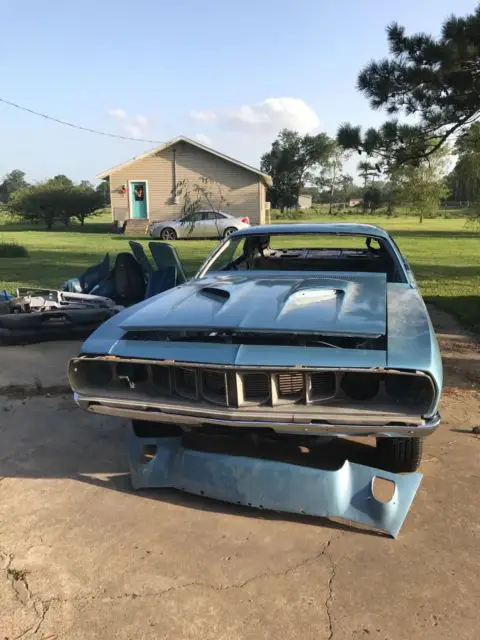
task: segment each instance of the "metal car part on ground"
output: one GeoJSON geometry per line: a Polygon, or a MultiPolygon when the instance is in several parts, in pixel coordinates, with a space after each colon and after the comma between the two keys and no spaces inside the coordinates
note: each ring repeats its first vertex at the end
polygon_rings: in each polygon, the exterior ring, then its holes
{"type": "Polygon", "coordinates": [[[346,460],[337,469],[295,464],[286,460],[263,458],[235,453],[201,449],[185,443],[181,437],[148,438],[137,437],[133,428],[128,431],[127,445],[131,480],[134,489],[155,488],[172,488],[238,505],[264,510],[322,517],[341,518],[350,522],[381,530],[393,537],[397,537],[410,508],[422,479],[421,473],[395,474],[346,460]],[[388,483],[383,486],[384,496],[377,488],[377,483],[388,483]]]}
{"type": "Polygon", "coordinates": [[[125,307],[162,292],[186,280],[182,269],[176,269],[180,263],[174,249],[165,244],[155,255],[158,269],[152,268],[144,272],[145,261],[140,262],[130,253],[120,253],[116,258],[114,267],[110,270],[110,261],[108,253],[101,262],[89,268],[77,278],[73,278],[65,282],[61,290],[18,288],[14,297],[5,292],[1,299],[5,301],[0,303],[0,344],[21,344],[48,340],[73,338],[84,339],[103,322],[125,307]]]}
{"type": "Polygon", "coordinates": [[[78,293],[73,293],[64,291],[45,289],[39,289],[19,288],[16,290],[15,307],[19,309],[22,308],[23,313],[31,311],[45,311],[64,308],[100,308],[98,307],[112,308],[116,307],[117,312],[123,308],[116,305],[114,301],[109,298],[92,294],[78,293]]]}
{"type": "Polygon", "coordinates": [[[72,302],[62,301],[63,292],[51,292],[51,300],[43,291],[41,295],[30,295],[22,296],[0,303],[0,344],[25,344],[56,339],[84,339],[102,323],[121,309],[111,302],[101,298],[95,301],[95,296],[89,296],[85,305],[81,303],[82,294],[78,294],[72,302]]]}

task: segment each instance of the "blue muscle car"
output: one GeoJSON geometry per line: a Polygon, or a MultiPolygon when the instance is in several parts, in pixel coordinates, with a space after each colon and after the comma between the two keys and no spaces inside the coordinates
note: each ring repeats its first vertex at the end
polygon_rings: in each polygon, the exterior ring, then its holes
{"type": "Polygon", "coordinates": [[[288,224],[257,226],[240,230],[221,242],[190,281],[122,311],[99,327],[84,343],[80,354],[69,363],[69,379],[79,406],[91,412],[131,418],[136,436],[150,437],[197,430],[269,433],[280,439],[287,434],[301,442],[327,436],[376,436],[380,466],[393,471],[414,471],[420,463],[423,437],[432,433],[440,423],[438,409],[442,384],[442,365],[434,329],[408,263],[386,231],[372,225],[339,223],[335,224],[288,224]]]}

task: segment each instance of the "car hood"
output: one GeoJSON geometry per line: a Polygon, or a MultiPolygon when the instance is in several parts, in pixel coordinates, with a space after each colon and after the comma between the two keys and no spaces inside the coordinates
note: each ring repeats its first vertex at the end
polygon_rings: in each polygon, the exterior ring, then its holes
{"type": "Polygon", "coordinates": [[[125,331],[160,330],[166,329],[209,330],[239,330],[253,332],[271,332],[372,337],[386,335],[386,274],[331,273],[313,274],[258,274],[254,275],[219,275],[196,279],[153,298],[149,304],[144,304],[137,310],[133,310],[120,326],[125,331]]]}

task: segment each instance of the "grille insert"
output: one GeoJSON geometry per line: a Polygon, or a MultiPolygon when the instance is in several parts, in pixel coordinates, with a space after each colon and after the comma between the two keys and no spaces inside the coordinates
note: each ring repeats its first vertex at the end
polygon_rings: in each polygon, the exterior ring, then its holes
{"type": "Polygon", "coordinates": [[[202,377],[202,394],[205,399],[214,403],[217,404],[227,405],[227,378],[224,372],[209,370],[204,370],[202,377]]]}
{"type": "Polygon", "coordinates": [[[155,365],[151,367],[151,379],[154,386],[155,390],[162,394],[166,394],[170,395],[171,393],[170,371],[168,367],[156,366],[155,365]]]}
{"type": "Polygon", "coordinates": [[[175,389],[178,394],[187,398],[196,399],[198,396],[196,374],[196,370],[178,367],[174,369],[175,383],[175,389]]]}
{"type": "Polygon", "coordinates": [[[284,373],[277,374],[277,385],[279,398],[293,399],[301,397],[304,393],[305,387],[304,377],[302,373],[291,373],[288,372],[284,373]]]}
{"type": "Polygon", "coordinates": [[[118,379],[123,380],[132,388],[133,388],[137,385],[147,382],[149,372],[147,366],[137,363],[129,363],[127,362],[118,364],[116,374],[118,379]]]}
{"type": "Polygon", "coordinates": [[[258,373],[243,374],[244,397],[246,401],[261,402],[267,402],[270,396],[270,380],[268,374],[258,373]]]}
{"type": "Polygon", "coordinates": [[[310,375],[310,399],[312,402],[325,400],[334,396],[336,391],[336,377],[334,371],[326,371],[322,372],[314,373],[310,375]]]}

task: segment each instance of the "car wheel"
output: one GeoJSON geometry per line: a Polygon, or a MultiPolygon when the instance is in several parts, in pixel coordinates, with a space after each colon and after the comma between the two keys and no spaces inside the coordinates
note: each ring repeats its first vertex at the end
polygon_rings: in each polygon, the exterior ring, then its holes
{"type": "Polygon", "coordinates": [[[234,227],[227,227],[224,232],[223,235],[224,238],[226,238],[233,234],[233,233],[237,231],[238,230],[234,227]]]}
{"type": "Polygon", "coordinates": [[[382,467],[389,471],[402,473],[403,472],[412,472],[418,469],[422,458],[423,444],[423,438],[418,437],[410,438],[405,437],[395,438],[382,437],[377,439],[376,444],[378,457],[382,467]]]}
{"type": "Polygon", "coordinates": [[[132,420],[132,428],[136,437],[143,438],[177,437],[180,437],[183,433],[181,428],[176,425],[165,423],[160,423],[138,420],[132,420]]]}
{"type": "Polygon", "coordinates": [[[177,238],[177,234],[175,230],[172,228],[168,227],[161,230],[160,237],[163,240],[169,241],[176,240],[177,238]]]}

